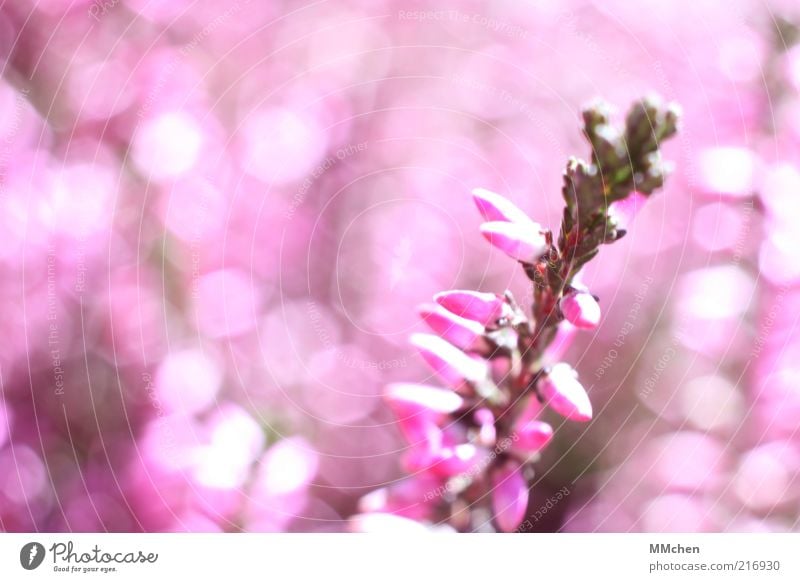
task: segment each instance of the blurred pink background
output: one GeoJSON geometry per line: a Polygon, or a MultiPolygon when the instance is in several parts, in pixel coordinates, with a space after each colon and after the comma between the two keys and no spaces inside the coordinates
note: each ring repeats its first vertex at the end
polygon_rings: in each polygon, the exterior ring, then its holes
{"type": "Polygon", "coordinates": [[[483,243],[468,192],[478,185],[505,194],[538,221],[556,229],[561,215],[561,174],[569,155],[590,155],[580,133],[580,107],[599,96],[622,109],[649,91],[682,104],[683,129],[663,152],[677,167],[665,190],[654,196],[620,243],[604,248],[582,278],[600,298],[604,314],[599,330],[581,336],[567,355],[589,390],[597,415],[589,427],[561,427],[540,465],[528,512],[535,531],[800,531],[800,333],[800,229],[800,5],[793,1],[473,1],[424,3],[386,0],[295,1],[13,0],[0,6],[0,222],[0,310],[0,531],[344,531],[362,496],[403,476],[398,460],[405,446],[380,395],[387,381],[424,381],[430,375],[406,338],[422,328],[415,307],[442,289],[467,288],[529,296],[525,274],[483,243]],[[547,500],[563,489],[569,493],[543,512],[547,500]]]}

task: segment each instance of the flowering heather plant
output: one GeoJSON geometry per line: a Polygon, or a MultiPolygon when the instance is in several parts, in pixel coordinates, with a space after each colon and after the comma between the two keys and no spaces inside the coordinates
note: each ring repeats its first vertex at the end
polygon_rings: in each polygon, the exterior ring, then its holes
{"type": "Polygon", "coordinates": [[[354,529],[369,529],[369,524],[395,524],[402,518],[433,523],[447,523],[461,531],[484,530],[487,515],[491,514],[496,530],[513,532],[526,517],[534,464],[553,437],[553,427],[538,418],[546,405],[567,419],[585,423],[593,419],[592,403],[575,370],[568,363],[555,361],[574,330],[597,327],[601,314],[598,298],[576,280],[579,272],[599,252],[600,246],[622,239],[632,208],[663,185],[667,169],[660,157],[659,144],[677,133],[678,111],[674,105],[664,106],[655,98],[645,98],[632,107],[621,129],[613,123],[608,105],[596,104],[583,111],[584,133],[592,147],[591,161],[570,158],[564,176],[563,196],[565,203],[561,227],[557,235],[535,222],[504,196],[479,187],[472,192],[473,200],[485,221],[480,230],[489,243],[519,263],[532,282],[533,296],[529,315],[507,290],[503,295],[467,290],[445,291],[434,296],[435,304],[421,306],[420,314],[433,333],[412,334],[411,342],[447,388],[411,383],[397,383],[387,386],[385,398],[397,418],[399,428],[410,445],[403,462],[411,477],[395,486],[373,492],[361,500],[362,513],[353,520],[354,529]]]}

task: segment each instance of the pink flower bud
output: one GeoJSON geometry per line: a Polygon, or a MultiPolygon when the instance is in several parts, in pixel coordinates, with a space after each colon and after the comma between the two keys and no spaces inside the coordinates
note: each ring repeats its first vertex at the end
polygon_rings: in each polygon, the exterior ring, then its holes
{"type": "Polygon", "coordinates": [[[557,328],[556,334],[552,341],[545,351],[545,357],[547,362],[552,363],[559,361],[569,348],[576,335],[576,327],[567,321],[562,321],[557,328]]]}
{"type": "Polygon", "coordinates": [[[528,227],[534,227],[538,226],[525,213],[509,200],[503,196],[489,190],[481,188],[476,188],[472,190],[473,199],[479,211],[485,220],[490,221],[496,221],[516,223],[528,227]]]}
{"type": "Polygon", "coordinates": [[[442,380],[453,387],[460,387],[465,381],[475,383],[486,379],[488,375],[488,365],[483,359],[472,358],[456,347],[436,335],[416,333],[411,336],[410,341],[419,351],[423,358],[442,380]]]}
{"type": "Polygon", "coordinates": [[[526,423],[521,423],[515,428],[515,432],[517,439],[514,443],[513,447],[525,453],[535,453],[541,451],[549,442],[553,435],[553,430],[551,426],[543,421],[533,420],[526,423]]]}
{"type": "Polygon", "coordinates": [[[354,533],[382,533],[395,535],[398,534],[413,534],[424,533],[430,531],[426,526],[417,521],[389,513],[367,513],[356,515],[349,519],[348,530],[354,533]]]}
{"type": "Polygon", "coordinates": [[[441,430],[437,426],[445,415],[456,411],[463,405],[463,399],[452,391],[418,384],[396,384],[388,385],[384,397],[396,416],[398,426],[403,435],[412,446],[423,445],[427,448],[438,448],[442,440],[441,430]]]}
{"type": "Polygon", "coordinates": [[[572,290],[562,297],[559,303],[560,309],[566,320],[573,324],[576,327],[583,329],[594,329],[598,324],[601,317],[601,310],[599,304],[591,294],[585,291],[579,290],[572,290]]]}
{"type": "Polygon", "coordinates": [[[592,406],[586,391],[578,380],[576,372],[567,363],[558,363],[539,381],[538,386],[540,393],[547,403],[558,413],[569,419],[579,421],[589,421],[592,417],[592,406]]]}
{"type": "Polygon", "coordinates": [[[515,461],[509,461],[494,471],[492,478],[493,487],[492,496],[492,501],[495,523],[499,530],[505,532],[512,532],[521,522],[526,514],[529,496],[529,490],[521,471],[521,465],[515,461]]]}
{"type": "Polygon", "coordinates": [[[389,510],[389,497],[390,493],[388,488],[380,488],[371,492],[359,499],[357,507],[358,511],[362,513],[377,512],[385,512],[392,513],[389,510]]]}
{"type": "Polygon", "coordinates": [[[441,479],[427,473],[423,473],[412,478],[404,479],[390,486],[374,490],[360,499],[358,505],[358,511],[362,513],[372,513],[376,512],[389,513],[416,520],[429,519],[437,501],[436,496],[428,495],[442,485],[441,479]]]}
{"type": "Polygon", "coordinates": [[[471,474],[478,465],[486,458],[487,454],[486,450],[469,443],[464,443],[449,447],[445,447],[440,450],[435,461],[431,466],[431,470],[436,474],[442,477],[450,477],[465,474],[471,474]]]}
{"type": "Polygon", "coordinates": [[[504,304],[503,300],[494,294],[462,290],[453,290],[440,293],[434,296],[434,300],[445,309],[459,316],[479,323],[484,326],[493,323],[500,318],[503,312],[504,304]]]}
{"type": "Polygon", "coordinates": [[[439,306],[424,305],[419,308],[419,312],[422,318],[435,333],[455,346],[464,350],[481,351],[487,350],[489,346],[487,339],[483,336],[485,329],[481,324],[459,316],[439,306]]]}
{"type": "Polygon", "coordinates": [[[646,195],[634,191],[627,197],[612,203],[609,207],[608,214],[613,220],[617,228],[625,229],[629,229],[635,217],[644,205],[647,199],[646,195]]]}
{"type": "Polygon", "coordinates": [[[530,263],[534,262],[547,250],[548,246],[539,225],[529,226],[506,222],[486,222],[480,228],[481,232],[488,242],[514,259],[523,262],[530,263]]]}
{"type": "Polygon", "coordinates": [[[405,472],[412,474],[417,474],[429,469],[433,462],[433,453],[425,447],[413,447],[404,453],[401,460],[401,464],[405,472]]]}

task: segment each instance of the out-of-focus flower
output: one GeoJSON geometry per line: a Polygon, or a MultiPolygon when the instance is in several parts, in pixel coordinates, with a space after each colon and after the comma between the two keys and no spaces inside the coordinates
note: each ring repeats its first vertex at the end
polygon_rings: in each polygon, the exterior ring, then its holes
{"type": "Polygon", "coordinates": [[[530,217],[505,197],[483,188],[477,188],[472,191],[473,199],[480,213],[487,222],[505,222],[514,223],[522,227],[527,228],[535,232],[542,227],[535,223],[530,217]]]}
{"type": "Polygon", "coordinates": [[[787,531],[798,528],[797,455],[800,382],[798,327],[800,268],[800,56],[796,0],[742,1],[733,12],[718,2],[680,4],[613,2],[586,11],[582,2],[442,4],[444,19],[375,18],[397,11],[397,3],[377,0],[286,8],[287,2],[44,1],[6,2],[0,10],[0,251],[3,343],[0,347],[0,468],[0,530],[17,531],[341,531],[365,491],[383,492],[357,512],[390,514],[465,531],[491,528],[492,474],[507,462],[519,462],[539,507],[567,475],[580,474],[571,494],[531,528],[595,531],[787,531]],[[444,388],[408,384],[381,400],[378,387],[408,379],[417,355],[402,348],[417,304],[450,287],[498,292],[450,291],[434,296],[437,305],[477,326],[435,312],[432,332],[487,368],[486,379],[444,388]],[[578,133],[565,132],[579,102],[598,94],[628,100],[631,89],[656,82],[685,105],[684,136],[672,143],[667,107],[645,99],[618,125],[611,109],[591,107],[581,127],[592,148],[564,166],[578,133]],[[536,382],[561,361],[571,361],[590,393],[596,422],[563,430],[536,382]],[[532,232],[544,232],[549,244],[540,258],[522,251],[523,269],[511,276],[499,253],[473,255],[482,237],[462,229],[479,218],[525,234],[504,243],[519,253],[532,232]],[[568,317],[569,272],[586,267],[593,292],[602,297],[604,326],[584,340],[568,317]],[[656,144],[678,162],[664,197],[651,195],[667,174],[656,144]],[[619,26],[647,40],[640,47],[621,46],[619,26]],[[457,50],[441,51],[429,39],[454,38],[457,50]],[[398,458],[416,469],[398,482],[398,458]],[[600,243],[622,241],[593,260],[600,243]],[[521,83],[520,66],[541,82],[521,83]],[[558,442],[585,429],[575,442],[558,442]]]}
{"type": "Polygon", "coordinates": [[[705,151],[700,155],[699,160],[702,184],[710,194],[734,197],[741,197],[751,195],[755,187],[759,169],[759,163],[755,154],[746,148],[725,146],[713,148],[705,151]]]}
{"type": "Polygon", "coordinates": [[[423,305],[419,310],[421,317],[435,333],[455,346],[466,351],[484,352],[489,348],[488,343],[484,337],[485,329],[482,325],[474,321],[459,316],[443,308],[437,306],[423,305]]]}
{"type": "Polygon", "coordinates": [[[476,442],[485,447],[489,447],[494,446],[497,438],[497,432],[495,424],[496,419],[492,411],[487,408],[482,408],[475,411],[474,415],[475,421],[478,426],[478,433],[476,437],[476,442]]]}
{"type": "Polygon", "coordinates": [[[396,535],[399,534],[415,534],[428,532],[430,530],[420,522],[390,513],[386,513],[375,512],[361,514],[354,516],[350,522],[350,531],[357,533],[388,534],[396,535]]]}
{"type": "Polygon", "coordinates": [[[514,444],[514,447],[526,453],[535,453],[540,451],[545,448],[552,438],[553,434],[553,427],[543,421],[532,420],[521,424],[514,429],[518,439],[514,444]]]}
{"type": "Polygon", "coordinates": [[[797,483],[798,469],[800,462],[800,451],[795,443],[775,441],[751,449],[742,456],[734,477],[733,486],[736,495],[747,508],[759,512],[768,512],[797,500],[800,495],[800,488],[797,483]]]}
{"type": "Polygon", "coordinates": [[[387,386],[384,397],[398,415],[433,415],[437,417],[455,412],[463,406],[464,401],[462,397],[449,390],[425,385],[406,383],[397,383],[387,386]]]}
{"type": "Polygon", "coordinates": [[[358,508],[361,513],[389,513],[400,516],[421,521],[431,519],[436,499],[431,493],[437,490],[442,484],[441,479],[426,472],[412,479],[405,479],[388,487],[377,489],[360,499],[358,508]]]}
{"type": "Polygon", "coordinates": [[[486,363],[478,358],[473,358],[438,336],[418,333],[411,336],[410,341],[419,351],[423,358],[440,378],[453,387],[459,387],[465,382],[480,382],[488,376],[488,369],[486,363]]]}
{"type": "Polygon", "coordinates": [[[639,192],[634,192],[625,199],[613,202],[609,207],[608,214],[614,222],[617,228],[626,229],[631,227],[636,216],[646,204],[647,197],[639,192]]]}
{"type": "Polygon", "coordinates": [[[601,315],[600,307],[596,299],[589,293],[585,291],[576,289],[568,293],[561,298],[559,305],[562,313],[567,321],[576,327],[583,329],[592,329],[596,327],[600,321],[601,315]]]}
{"type": "MultiPolygon", "coordinates": [[[[590,228],[581,222],[588,210],[571,202],[571,189],[565,188],[567,204],[558,245],[551,245],[552,234],[534,222],[503,196],[478,188],[472,195],[485,222],[480,229],[488,241],[522,263],[535,291],[530,320],[508,290],[503,296],[459,290],[436,294],[437,306],[422,305],[419,313],[437,335],[413,333],[410,340],[438,376],[460,395],[451,398],[441,389],[413,384],[390,384],[385,391],[387,400],[410,447],[402,457],[411,484],[380,489],[363,498],[354,526],[362,530],[364,515],[381,521],[386,512],[428,521],[438,514],[463,531],[483,527],[480,511],[470,508],[475,499],[491,497],[493,522],[499,531],[513,532],[525,517],[530,489],[524,472],[553,438],[553,427],[538,419],[543,403],[569,419],[588,422],[592,417],[592,405],[573,368],[563,361],[549,367],[549,359],[560,357],[576,328],[595,328],[601,316],[597,300],[575,280],[580,267],[597,252],[600,245],[622,238],[615,218],[607,215],[607,198],[612,185],[596,178],[599,169],[578,166],[570,161],[571,179],[597,181],[579,185],[583,202],[596,204],[590,228]],[[419,503],[420,481],[428,488],[422,495],[426,503],[419,503]]],[[[657,103],[645,99],[629,115],[626,134],[596,127],[596,121],[604,119],[602,107],[586,111],[587,135],[593,141],[616,139],[623,148],[622,139],[635,140],[643,151],[657,150],[657,145],[642,139],[642,132],[655,122],[664,136],[675,132],[675,113],[659,113],[657,103]]],[[[664,177],[651,161],[641,162],[641,172],[649,176],[650,183],[641,185],[650,194],[664,177]]],[[[636,195],[633,181],[622,178],[614,193],[618,201],[636,195]]],[[[631,176],[621,160],[612,157],[620,176],[631,176]]]]}

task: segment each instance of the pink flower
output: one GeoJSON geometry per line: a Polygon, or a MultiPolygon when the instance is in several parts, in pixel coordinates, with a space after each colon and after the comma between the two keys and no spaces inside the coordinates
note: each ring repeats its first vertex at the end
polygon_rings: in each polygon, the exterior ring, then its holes
{"type": "Polygon", "coordinates": [[[572,290],[562,297],[559,303],[561,311],[565,318],[577,328],[586,329],[594,329],[598,324],[601,317],[601,309],[596,299],[588,292],[581,290],[572,290]]]}
{"type": "Polygon", "coordinates": [[[455,346],[464,350],[485,351],[489,346],[488,342],[484,336],[485,328],[479,323],[459,316],[439,306],[424,305],[419,308],[419,312],[422,318],[435,333],[455,346]]]}
{"type": "Polygon", "coordinates": [[[483,188],[476,188],[472,190],[473,199],[479,211],[485,220],[490,221],[497,221],[514,223],[534,229],[539,226],[513,203],[509,200],[499,194],[483,188]]]}
{"type": "Polygon", "coordinates": [[[455,412],[463,405],[463,399],[457,394],[450,390],[413,383],[394,383],[387,386],[385,398],[396,414],[401,415],[407,415],[418,414],[438,417],[455,412]]]}
{"type": "Polygon", "coordinates": [[[497,436],[497,431],[495,425],[495,417],[491,410],[487,408],[481,408],[475,411],[474,416],[475,421],[478,425],[478,431],[477,442],[484,446],[490,447],[495,444],[497,436]]]}
{"type": "Polygon", "coordinates": [[[445,309],[459,316],[479,323],[485,326],[495,322],[501,317],[505,303],[496,294],[462,290],[453,290],[440,293],[434,296],[434,300],[445,309]]]}
{"type": "Polygon", "coordinates": [[[540,393],[547,403],[558,413],[569,419],[579,421],[589,421],[592,417],[592,406],[586,391],[578,380],[577,373],[572,367],[565,363],[558,363],[539,381],[538,386],[540,393]]]}
{"type": "Polygon", "coordinates": [[[376,513],[357,514],[351,518],[349,524],[349,530],[354,533],[383,533],[395,535],[398,534],[409,534],[424,533],[430,530],[420,522],[410,519],[389,513],[376,513]]]}
{"type": "Polygon", "coordinates": [[[416,384],[395,383],[388,386],[384,396],[398,420],[398,426],[408,442],[413,445],[423,445],[427,449],[439,447],[442,439],[441,432],[437,425],[447,414],[457,411],[463,404],[463,400],[460,396],[449,390],[416,384]]]}
{"type": "Polygon", "coordinates": [[[488,366],[484,360],[470,357],[461,350],[436,335],[416,333],[411,336],[410,341],[419,351],[423,358],[440,378],[448,384],[456,388],[461,386],[465,381],[476,383],[486,379],[488,375],[488,366]]]}
{"type": "Polygon", "coordinates": [[[525,516],[529,498],[529,491],[525,480],[522,474],[521,465],[515,461],[508,461],[506,464],[495,470],[492,476],[493,489],[492,494],[492,502],[495,522],[499,530],[505,532],[512,532],[521,522],[525,516]]]}
{"type": "Polygon", "coordinates": [[[549,248],[539,225],[528,226],[516,223],[502,222],[485,222],[480,228],[481,232],[488,242],[514,259],[526,263],[533,263],[549,248]]]}

